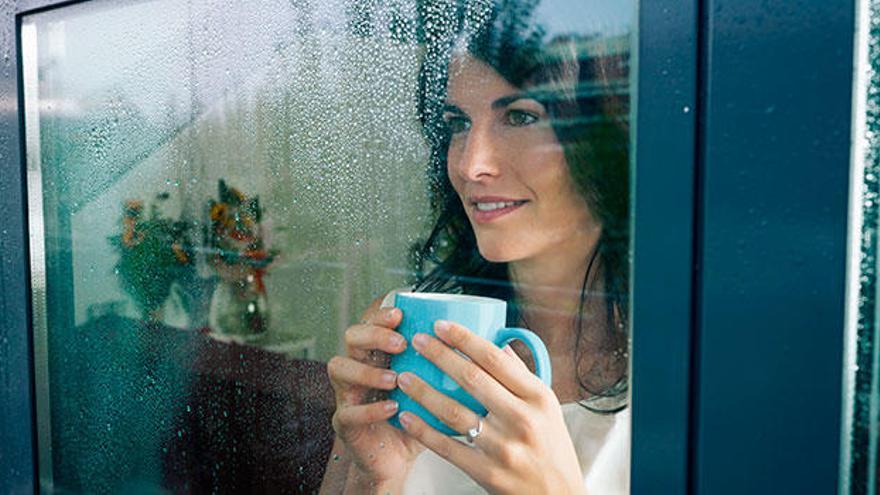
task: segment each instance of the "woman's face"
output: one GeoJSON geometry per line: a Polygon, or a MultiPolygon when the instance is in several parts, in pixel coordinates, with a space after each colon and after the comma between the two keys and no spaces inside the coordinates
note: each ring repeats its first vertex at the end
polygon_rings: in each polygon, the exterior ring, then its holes
{"type": "Polygon", "coordinates": [[[596,223],[571,178],[562,149],[550,125],[549,116],[544,106],[508,82],[486,63],[468,56],[455,58],[450,66],[447,102],[444,117],[452,134],[448,152],[448,175],[463,204],[475,233],[481,255],[492,262],[508,262],[559,256],[571,252],[584,256],[585,237],[596,228],[596,223]]]}

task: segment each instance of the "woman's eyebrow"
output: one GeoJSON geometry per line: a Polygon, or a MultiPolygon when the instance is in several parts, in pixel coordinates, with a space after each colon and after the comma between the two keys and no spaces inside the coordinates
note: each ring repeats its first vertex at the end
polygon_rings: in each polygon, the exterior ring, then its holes
{"type": "Polygon", "coordinates": [[[503,108],[518,100],[523,99],[534,99],[529,94],[525,93],[517,93],[501,97],[492,102],[491,107],[493,109],[498,109],[503,108]]]}

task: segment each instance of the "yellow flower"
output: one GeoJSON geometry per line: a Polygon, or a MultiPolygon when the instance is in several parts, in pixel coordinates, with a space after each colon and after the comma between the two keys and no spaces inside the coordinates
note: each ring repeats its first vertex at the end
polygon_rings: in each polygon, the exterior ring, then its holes
{"type": "Polygon", "coordinates": [[[216,203],[212,206],[210,216],[212,221],[218,221],[225,218],[228,214],[228,206],[224,203],[216,203]]]}
{"type": "Polygon", "coordinates": [[[135,218],[139,217],[143,209],[143,202],[139,200],[127,200],[124,204],[124,217],[130,217],[135,218]]]}
{"type": "Polygon", "coordinates": [[[240,203],[241,203],[245,202],[246,198],[246,197],[242,192],[235,188],[231,187],[230,186],[229,190],[236,198],[239,202],[240,203]]]}
{"type": "Polygon", "coordinates": [[[189,258],[188,256],[180,244],[175,242],[171,246],[175,256],[178,262],[182,264],[186,264],[189,263],[189,258]]]}

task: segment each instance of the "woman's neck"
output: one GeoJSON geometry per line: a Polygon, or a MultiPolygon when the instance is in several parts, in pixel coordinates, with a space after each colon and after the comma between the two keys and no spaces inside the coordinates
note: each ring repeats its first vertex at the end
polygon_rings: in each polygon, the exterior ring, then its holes
{"type": "MultiPolygon", "coordinates": [[[[554,367],[552,388],[561,403],[583,399],[582,390],[577,375],[576,357],[573,351],[576,347],[578,334],[574,329],[581,306],[581,293],[584,287],[584,279],[589,269],[591,278],[596,277],[596,267],[589,267],[597,241],[581,244],[581,256],[571,256],[526,263],[511,263],[510,272],[524,324],[541,337],[546,346],[554,367]]],[[[513,349],[532,367],[530,352],[517,342],[513,349]]]]}
{"type": "Polygon", "coordinates": [[[589,268],[592,273],[588,276],[595,277],[597,267],[590,265],[601,230],[600,227],[581,231],[571,237],[564,245],[556,247],[552,252],[524,260],[513,261],[509,265],[510,277],[522,315],[535,332],[541,336],[551,353],[557,348],[566,349],[570,352],[573,335],[571,329],[581,304],[581,293],[584,288],[584,279],[589,268]]]}

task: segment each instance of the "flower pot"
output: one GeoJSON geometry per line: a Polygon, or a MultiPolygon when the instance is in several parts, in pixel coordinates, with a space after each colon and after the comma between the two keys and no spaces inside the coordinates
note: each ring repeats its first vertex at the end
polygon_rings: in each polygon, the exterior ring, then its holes
{"type": "Polygon", "coordinates": [[[246,341],[263,336],[268,329],[269,319],[268,301],[265,290],[261,290],[254,276],[249,275],[241,279],[235,280],[221,280],[217,285],[212,295],[209,321],[211,332],[218,336],[227,338],[231,340],[246,341]]]}

